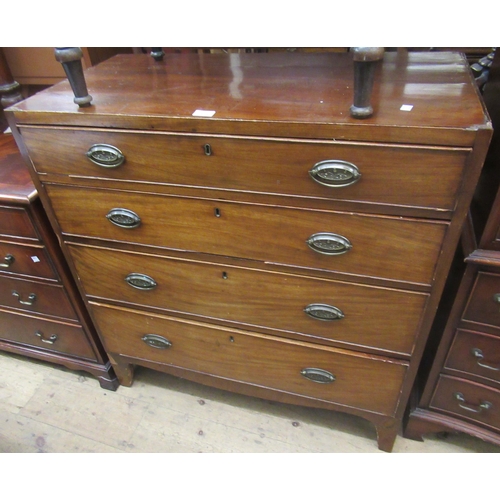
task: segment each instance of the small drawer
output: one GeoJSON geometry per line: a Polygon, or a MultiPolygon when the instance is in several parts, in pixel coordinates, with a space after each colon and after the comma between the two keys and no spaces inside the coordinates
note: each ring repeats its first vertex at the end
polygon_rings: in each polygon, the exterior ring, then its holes
{"type": "Polygon", "coordinates": [[[463,319],[474,322],[500,327],[500,275],[486,272],[479,272],[476,279],[469,301],[464,312],[463,319]]]}
{"type": "Polygon", "coordinates": [[[28,213],[24,208],[14,207],[0,206],[0,235],[12,236],[21,238],[38,239],[37,233],[28,213]]]}
{"type": "Polygon", "coordinates": [[[495,429],[500,431],[500,391],[491,388],[483,385],[457,378],[441,375],[429,407],[450,413],[458,417],[473,421],[495,429]]]}
{"type": "Polygon", "coordinates": [[[0,276],[0,305],[23,310],[57,317],[78,320],[77,316],[62,286],[29,281],[5,276],[0,276]]]}
{"type": "Polygon", "coordinates": [[[258,139],[247,137],[232,138],[191,134],[145,133],[101,131],[35,129],[23,126],[22,135],[38,172],[47,173],[203,187],[314,198],[346,200],[453,211],[469,149],[382,146],[364,143],[347,143],[322,141],[258,139]]]}
{"type": "Polygon", "coordinates": [[[6,243],[0,243],[0,272],[9,273],[13,273],[19,275],[37,277],[54,280],[58,279],[56,272],[52,265],[49,257],[44,247],[22,245],[6,243]]]}
{"type": "Polygon", "coordinates": [[[106,307],[93,303],[92,311],[102,335],[108,352],[187,369],[215,376],[312,398],[393,416],[397,406],[403,381],[408,367],[406,363],[375,356],[354,353],[344,350],[316,346],[233,329],[213,327],[205,324],[175,319],[157,315],[133,312],[127,309],[106,307]]]}
{"type": "Polygon", "coordinates": [[[104,298],[161,309],[241,323],[249,327],[263,327],[304,336],[304,338],[317,337],[343,343],[372,347],[407,355],[411,354],[423,310],[428,296],[422,293],[404,292],[394,290],[243,268],[235,266],[225,266],[76,245],[69,246],[81,282],[87,295],[96,298],[104,298]]]}
{"type": "Polygon", "coordinates": [[[444,222],[436,222],[338,212],[293,209],[282,207],[255,205],[214,200],[195,199],[94,189],[82,189],[47,184],[47,190],[63,233],[68,234],[156,246],[179,250],[248,259],[263,262],[395,280],[428,285],[432,283],[434,272],[448,224],[444,222]]]}
{"type": "Polygon", "coordinates": [[[85,335],[81,326],[73,325],[37,318],[19,313],[0,311],[0,338],[4,340],[11,341],[37,348],[84,358],[91,360],[97,360],[97,359],[85,335]]]}
{"type": "Polygon", "coordinates": [[[498,382],[500,382],[500,338],[489,335],[463,330],[458,330],[455,336],[444,367],[472,374],[498,382]]]}

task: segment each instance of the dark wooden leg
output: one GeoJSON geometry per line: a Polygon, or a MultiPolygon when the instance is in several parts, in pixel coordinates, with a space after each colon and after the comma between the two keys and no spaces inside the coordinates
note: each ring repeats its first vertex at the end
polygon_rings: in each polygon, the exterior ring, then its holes
{"type": "Polygon", "coordinates": [[[370,117],[373,113],[373,108],[371,104],[371,98],[374,79],[375,69],[377,62],[383,58],[384,49],[379,47],[357,47],[352,49],[354,65],[354,101],[350,111],[352,117],[360,119],[370,117]]]}
{"type": "Polygon", "coordinates": [[[115,373],[118,379],[120,384],[127,387],[131,387],[133,383],[134,373],[134,366],[121,360],[120,360],[119,356],[114,356],[108,353],[108,356],[113,367],[115,373]]]}
{"type": "Polygon", "coordinates": [[[87,107],[91,105],[92,98],[88,93],[83,71],[81,60],[83,54],[80,48],[76,47],[69,47],[65,48],[55,48],[55,59],[62,64],[75,96],[74,101],[80,107],[87,107]]]}
{"type": "Polygon", "coordinates": [[[14,104],[23,100],[20,84],[14,80],[2,49],[0,47],[0,97],[1,95],[0,103],[3,108],[6,108],[14,104]]]}
{"type": "Polygon", "coordinates": [[[152,48],[151,51],[151,55],[155,61],[162,61],[165,54],[162,48],[152,48]]]}
{"type": "Polygon", "coordinates": [[[392,450],[399,430],[400,424],[399,420],[392,418],[388,418],[376,424],[376,428],[378,439],[378,446],[380,450],[390,453],[392,450]]]}

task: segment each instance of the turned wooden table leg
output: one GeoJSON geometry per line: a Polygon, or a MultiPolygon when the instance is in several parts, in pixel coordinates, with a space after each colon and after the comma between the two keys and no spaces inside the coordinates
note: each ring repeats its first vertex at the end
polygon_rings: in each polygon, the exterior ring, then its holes
{"type": "Polygon", "coordinates": [[[165,54],[162,48],[151,48],[151,58],[152,56],[155,61],[162,61],[165,54]]]}
{"type": "Polygon", "coordinates": [[[20,84],[14,80],[2,49],[0,47],[0,97],[1,95],[0,103],[3,108],[6,108],[22,100],[23,100],[20,84]]]}
{"type": "Polygon", "coordinates": [[[356,47],[351,50],[353,54],[354,68],[354,100],[350,110],[352,117],[360,119],[370,117],[373,113],[373,108],[371,104],[371,98],[373,87],[375,70],[377,62],[383,59],[384,49],[380,47],[356,47]]]}
{"type": "Polygon", "coordinates": [[[76,47],[67,47],[63,48],[55,48],[55,59],[62,64],[75,96],[74,101],[80,107],[87,107],[91,105],[92,98],[88,93],[81,61],[83,54],[80,48],[76,47]]]}

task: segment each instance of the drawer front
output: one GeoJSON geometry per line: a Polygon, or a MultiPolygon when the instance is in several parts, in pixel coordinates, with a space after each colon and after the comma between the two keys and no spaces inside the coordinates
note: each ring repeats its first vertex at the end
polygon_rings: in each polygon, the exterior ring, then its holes
{"type": "MultiPolygon", "coordinates": [[[[395,412],[407,365],[401,362],[388,362],[387,358],[372,357],[329,348],[313,347],[306,344],[255,334],[244,333],[238,330],[211,327],[200,323],[177,320],[157,315],[134,313],[125,309],[103,307],[93,303],[92,312],[104,337],[107,351],[182,368],[313,398],[391,415],[395,412]],[[311,369],[321,370],[334,376],[335,380],[327,379],[325,384],[313,381],[300,374],[315,374],[311,369]],[[150,336],[159,335],[161,339],[150,336]]],[[[320,372],[321,378],[327,374],[320,372]]]]}
{"type": "Polygon", "coordinates": [[[429,407],[442,410],[455,416],[463,418],[500,430],[500,391],[478,384],[457,378],[441,375],[429,407]]]}
{"type": "Polygon", "coordinates": [[[470,321],[500,327],[500,275],[483,272],[479,272],[476,279],[469,301],[464,312],[464,319],[470,321]]]}
{"type": "Polygon", "coordinates": [[[78,319],[74,310],[62,286],[58,285],[52,285],[12,278],[5,276],[0,276],[0,305],[4,305],[9,307],[63,318],[74,319],[78,319]]]}
{"type": "MultiPolygon", "coordinates": [[[[101,131],[89,132],[78,130],[45,130],[22,128],[22,134],[38,172],[125,180],[146,181],[189,186],[196,186],[331,199],[348,200],[453,210],[468,150],[380,146],[364,144],[339,144],[304,141],[213,137],[151,133],[132,133],[101,131]],[[124,161],[118,167],[98,166],[90,160],[86,153],[96,144],[112,146],[124,155],[124,161]],[[361,175],[357,181],[356,168],[361,175]]],[[[95,153],[96,158],[101,154],[114,155],[105,150],[95,153]]]]}
{"type": "Polygon", "coordinates": [[[489,335],[463,330],[458,330],[456,334],[445,364],[446,368],[462,371],[500,382],[500,338],[489,335]]]}
{"type": "Polygon", "coordinates": [[[97,359],[83,331],[81,326],[72,325],[45,320],[10,312],[0,311],[0,338],[5,340],[12,341],[37,348],[93,360],[97,359]]]}
{"type": "Polygon", "coordinates": [[[410,355],[428,295],[290,275],[196,262],[87,247],[70,245],[70,250],[86,294],[92,297],[109,299],[202,316],[301,334],[307,337],[319,337],[345,343],[362,345],[410,355]],[[152,278],[153,282],[145,281],[141,276],[152,278]],[[139,282],[132,280],[138,274],[139,282]]]}
{"type": "Polygon", "coordinates": [[[0,235],[4,235],[18,237],[34,239],[39,239],[34,226],[26,210],[22,208],[14,207],[0,206],[0,235]]]}
{"type": "Polygon", "coordinates": [[[157,246],[188,251],[229,256],[273,263],[424,284],[431,284],[447,224],[439,222],[427,222],[398,218],[370,216],[357,214],[294,209],[207,200],[100,190],[81,189],[50,185],[47,189],[63,233],[157,246]],[[133,229],[118,227],[107,219],[113,209],[127,209],[139,216],[141,224],[133,229]]]}
{"type": "Polygon", "coordinates": [[[44,247],[27,246],[7,243],[0,243],[0,272],[11,273],[28,276],[39,277],[48,279],[57,280],[57,275],[55,270],[52,266],[50,259],[44,247]]]}

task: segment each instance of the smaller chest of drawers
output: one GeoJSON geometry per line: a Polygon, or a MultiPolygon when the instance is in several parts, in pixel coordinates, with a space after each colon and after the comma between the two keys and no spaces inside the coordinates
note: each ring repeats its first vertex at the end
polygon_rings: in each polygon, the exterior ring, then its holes
{"type": "Polygon", "coordinates": [[[3,133],[0,137],[0,349],[11,352],[63,365],[71,369],[85,371],[97,377],[103,388],[116,390],[117,380],[93,327],[64,260],[55,236],[42,207],[28,170],[11,135],[3,133]]]}

